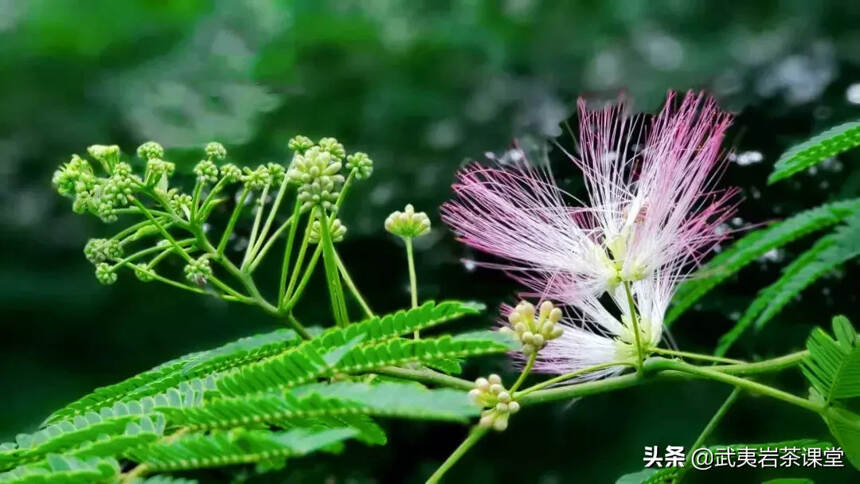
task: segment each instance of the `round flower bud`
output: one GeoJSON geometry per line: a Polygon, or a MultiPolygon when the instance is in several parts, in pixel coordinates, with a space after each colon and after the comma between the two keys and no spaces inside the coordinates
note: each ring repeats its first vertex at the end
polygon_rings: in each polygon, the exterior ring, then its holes
{"type": "Polygon", "coordinates": [[[120,148],[116,145],[90,145],[87,150],[92,157],[101,163],[107,173],[112,173],[114,165],[119,161],[120,148]]]}
{"type": "Polygon", "coordinates": [[[314,206],[319,206],[327,210],[331,209],[336,201],[345,178],[340,173],[342,165],[339,160],[331,155],[328,151],[324,151],[317,147],[311,147],[302,154],[298,153],[294,156],[287,174],[291,182],[299,185],[298,194],[298,199],[302,204],[302,210],[307,210],[314,206]]]}
{"type": "Polygon", "coordinates": [[[98,264],[108,261],[122,258],[123,254],[122,248],[117,240],[109,239],[90,239],[86,244],[84,248],[84,254],[88,261],[94,264],[98,264]]]}
{"type": "Polygon", "coordinates": [[[96,277],[99,282],[104,285],[110,285],[116,282],[117,278],[117,274],[115,273],[110,265],[106,263],[100,263],[96,265],[95,273],[96,277]]]}
{"type": "Polygon", "coordinates": [[[431,224],[428,216],[423,212],[415,212],[414,208],[411,204],[407,204],[403,212],[395,211],[388,216],[385,222],[385,229],[392,234],[405,238],[412,238],[424,235],[430,231],[431,224]]]}
{"type": "Polygon", "coordinates": [[[231,163],[228,163],[221,166],[220,171],[221,176],[229,183],[234,183],[238,181],[242,178],[242,170],[237,166],[231,163]]]}
{"type": "Polygon", "coordinates": [[[147,161],[145,175],[145,179],[150,183],[157,184],[163,182],[166,188],[167,183],[166,178],[172,175],[175,170],[175,163],[169,162],[156,158],[152,158],[147,161]]]}
{"type": "MultiPolygon", "coordinates": [[[[330,222],[329,227],[332,242],[341,242],[347,232],[347,228],[343,225],[339,219],[336,218],[330,222]]],[[[322,237],[321,230],[321,225],[319,220],[315,220],[310,228],[309,236],[309,243],[316,244],[320,242],[322,237]]]]}
{"type": "Polygon", "coordinates": [[[266,166],[268,170],[270,177],[271,183],[274,185],[280,185],[283,181],[286,175],[286,171],[284,167],[277,163],[268,163],[266,166]]]}
{"type": "Polygon", "coordinates": [[[61,166],[53,175],[52,182],[59,194],[70,197],[75,196],[82,192],[93,189],[96,179],[91,164],[77,155],[72,155],[71,161],[61,166]]]}
{"type": "Polygon", "coordinates": [[[174,191],[169,199],[168,204],[172,211],[177,214],[184,214],[186,218],[190,218],[191,210],[193,199],[191,195],[174,191]]]}
{"type": "Polygon", "coordinates": [[[288,144],[288,148],[292,151],[298,153],[303,153],[314,145],[312,141],[308,137],[299,135],[300,136],[296,136],[289,140],[288,144]]]}
{"type": "Polygon", "coordinates": [[[197,177],[198,183],[214,183],[218,181],[219,169],[211,159],[206,160],[200,160],[194,168],[194,173],[197,177]]]}
{"type": "Polygon", "coordinates": [[[184,269],[185,276],[188,281],[200,286],[204,285],[212,275],[212,271],[209,260],[208,258],[203,257],[195,259],[188,262],[184,269]]]}
{"type": "Polygon", "coordinates": [[[142,282],[151,282],[154,278],[150,273],[154,272],[154,268],[145,268],[146,272],[139,266],[134,266],[134,275],[142,282]]]}
{"type": "Polygon", "coordinates": [[[206,155],[209,160],[223,160],[227,155],[227,150],[221,143],[217,142],[211,142],[206,145],[205,150],[206,155]]]}
{"type": "Polygon", "coordinates": [[[318,144],[321,149],[331,154],[335,158],[339,161],[343,159],[345,155],[345,150],[342,144],[338,142],[335,138],[330,137],[326,137],[321,139],[318,144]]]}
{"type": "Polygon", "coordinates": [[[355,178],[359,180],[369,178],[373,171],[373,162],[368,155],[362,152],[357,152],[347,156],[346,168],[355,174],[355,178]]]}
{"type": "Polygon", "coordinates": [[[243,171],[243,175],[242,179],[245,185],[251,190],[261,190],[270,184],[271,180],[270,174],[268,168],[263,165],[259,165],[256,169],[252,170],[246,167],[243,171]]]}
{"type": "Polygon", "coordinates": [[[159,159],[163,158],[164,154],[164,150],[162,146],[156,142],[152,141],[147,141],[139,146],[137,149],[137,156],[141,158],[146,160],[153,159],[159,159]]]}

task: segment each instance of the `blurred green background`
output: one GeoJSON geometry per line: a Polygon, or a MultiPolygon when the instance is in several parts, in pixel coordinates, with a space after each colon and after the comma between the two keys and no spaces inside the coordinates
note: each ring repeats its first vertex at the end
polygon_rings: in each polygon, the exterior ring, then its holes
{"type": "MultiPolygon", "coordinates": [[[[97,219],[72,215],[69,202],[54,194],[49,183],[55,166],[94,143],[117,143],[128,153],[148,138],[162,142],[181,172],[189,173],[205,141],[223,141],[235,162],[287,161],[286,141],[295,134],[338,137],[350,150],[367,150],[377,163],[372,182],[357,185],[342,216],[350,231],[340,249],[358,284],[377,311],[393,310],[409,303],[403,249],[381,229],[385,215],[409,202],[432,215],[437,231],[420,242],[417,258],[422,298],[477,298],[492,307],[512,299],[516,286],[496,273],[467,268],[460,259],[476,256],[455,242],[438,220],[438,205],[449,197],[454,172],[464,161],[503,151],[514,138],[558,136],[578,94],[608,99],[625,90],[642,110],[656,110],[668,89],[707,88],[738,116],[727,143],[735,151],[725,181],[743,188],[745,200],[732,226],[740,228],[860,192],[860,155],[849,153],[771,188],[764,183],[771,166],[784,149],[818,131],[860,115],[860,5],[856,0],[812,2],[799,0],[734,2],[619,0],[556,2],[534,0],[362,1],[357,0],[297,1],[228,0],[150,1],[0,0],[0,373],[0,442],[34,429],[51,410],[100,385],[111,383],[175,356],[279,326],[261,312],[140,282],[126,273],[115,286],[100,287],[81,251],[87,238],[108,232],[97,219]]],[[[450,482],[607,482],[641,467],[644,445],[690,445],[729,389],[706,382],[644,388],[525,410],[505,433],[486,439],[450,472],[450,482]]],[[[292,465],[282,474],[251,478],[253,482],[420,482],[460,443],[465,427],[391,421],[391,445],[376,449],[351,443],[344,455],[292,465]]],[[[734,354],[749,358],[771,356],[801,347],[812,324],[825,324],[835,312],[857,315],[859,271],[855,265],[819,281],[757,337],[744,339],[734,354]]],[[[673,336],[684,349],[708,352],[760,289],[775,279],[783,262],[810,245],[808,239],[771,253],[706,299],[673,328],[673,336]]],[[[822,421],[771,400],[745,396],[715,433],[714,443],[777,441],[805,437],[830,438],[822,421]]],[[[755,482],[774,477],[811,476],[818,482],[848,482],[853,471],[794,471],[691,474],[692,482],[755,482]]],[[[309,321],[327,317],[328,303],[319,279],[298,314],[309,321]]],[[[467,368],[467,376],[511,370],[501,357],[467,368]]],[[[226,482],[227,472],[202,473],[203,482],[226,482]]],[[[800,377],[774,382],[802,394],[800,377]]],[[[469,324],[487,327],[495,317],[491,311],[469,324]]],[[[568,175],[567,161],[551,153],[560,172],[568,175]]]]}

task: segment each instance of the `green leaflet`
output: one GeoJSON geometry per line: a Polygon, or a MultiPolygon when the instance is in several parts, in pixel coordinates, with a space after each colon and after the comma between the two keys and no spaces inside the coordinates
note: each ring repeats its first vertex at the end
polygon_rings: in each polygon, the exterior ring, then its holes
{"type": "Polygon", "coordinates": [[[436,338],[424,338],[419,340],[407,339],[397,339],[358,347],[347,353],[332,370],[346,372],[369,371],[376,368],[412,362],[425,362],[446,359],[505,352],[515,348],[496,335],[507,336],[497,332],[485,331],[478,333],[473,333],[452,337],[447,335],[436,338]]]}
{"type": "MultiPolygon", "coordinates": [[[[100,388],[57,411],[46,420],[46,425],[110,405],[117,401],[132,400],[158,394],[178,385],[184,381],[207,376],[285,353],[298,346],[301,341],[292,330],[280,329],[272,332],[242,338],[211,350],[192,353],[170,361],[119,383],[100,388]]],[[[484,308],[480,304],[455,301],[445,301],[438,303],[430,301],[420,307],[383,316],[371,318],[343,329],[331,328],[315,338],[311,344],[321,350],[327,350],[342,345],[357,337],[365,337],[366,342],[390,338],[480,312],[484,308]]]]}
{"type": "Polygon", "coordinates": [[[109,483],[119,474],[119,465],[115,459],[96,459],[82,460],[72,457],[67,457],[53,454],[48,456],[46,462],[38,465],[23,466],[6,473],[0,474],[0,483],[9,484],[86,484],[109,483]]]}
{"type": "Polygon", "coordinates": [[[768,183],[771,184],[791,176],[796,173],[818,164],[825,159],[860,145],[860,122],[849,122],[834,127],[804,142],[794,146],[784,153],[777,161],[772,172],[768,178],[768,183]]]}
{"type": "Polygon", "coordinates": [[[815,328],[808,339],[806,344],[810,354],[802,361],[801,369],[816,391],[826,404],[830,404],[836,400],[852,398],[860,396],[860,339],[848,319],[843,316],[838,316],[833,318],[834,339],[820,328],[815,328]]]}
{"type": "Polygon", "coordinates": [[[721,338],[715,353],[719,356],[725,355],[727,351],[749,326],[754,323],[756,330],[760,329],[775,316],[797,295],[822,276],[845,262],[860,255],[860,217],[855,216],[848,220],[846,225],[840,227],[833,233],[822,237],[808,250],[783,269],[783,273],[780,279],[761,291],[734,327],[721,338]]]}
{"type": "Polygon", "coordinates": [[[847,458],[856,469],[860,470],[860,415],[838,407],[830,407],[825,412],[823,417],[831,433],[837,440],[844,451],[847,458]]]}
{"type": "Polygon", "coordinates": [[[285,393],[273,392],[234,398],[215,399],[200,406],[188,408],[168,408],[162,409],[172,424],[198,429],[228,428],[240,425],[259,424],[277,425],[285,420],[296,419],[312,419],[335,416],[370,415],[453,421],[462,421],[479,413],[479,408],[469,403],[466,392],[447,389],[430,390],[414,383],[402,383],[386,382],[373,385],[363,383],[337,382],[328,384],[318,383],[299,387],[285,393]]]}
{"type": "Polygon", "coordinates": [[[115,384],[97,388],[91,393],[75,401],[56,411],[47,418],[43,426],[110,405],[122,399],[130,392],[153,381],[159,380],[182,369],[188,362],[192,361],[205,352],[194,352],[156,366],[152,369],[134,376],[115,384]]]}
{"type": "Polygon", "coordinates": [[[227,432],[185,435],[173,442],[156,444],[130,453],[130,458],[157,472],[251,463],[278,460],[282,460],[287,457],[301,456],[318,450],[337,449],[336,444],[355,435],[355,430],[346,428],[316,430],[298,429],[282,432],[237,429],[227,432]]]}
{"type": "Polygon", "coordinates": [[[480,313],[485,308],[481,304],[456,301],[443,301],[437,304],[433,301],[429,301],[418,307],[407,310],[401,310],[381,317],[377,316],[349,326],[345,328],[330,328],[312,340],[312,344],[319,348],[330,348],[342,345],[358,336],[363,336],[363,341],[367,343],[387,339],[406,334],[410,334],[417,330],[425,329],[461,317],[480,313]]]}
{"type": "Polygon", "coordinates": [[[168,476],[163,476],[160,475],[156,476],[152,476],[148,478],[144,479],[138,479],[134,480],[131,484],[198,484],[198,481],[189,479],[179,478],[175,478],[168,476]]]}
{"type": "Polygon", "coordinates": [[[116,384],[99,388],[51,415],[45,423],[51,423],[92,410],[107,406],[117,401],[136,399],[160,393],[184,381],[221,371],[280,352],[296,344],[300,341],[292,330],[280,329],[272,332],[239,339],[212,350],[192,353],[170,361],[116,384]]]}
{"type": "Polygon", "coordinates": [[[717,285],[756,259],[770,250],[784,245],[812,232],[835,224],[860,211],[860,199],[851,199],[823,205],[800,213],[766,228],[751,232],[714,257],[695,274],[694,278],[682,284],[673,299],[673,303],[665,319],[665,324],[669,326],[692,305],[717,285]]]}

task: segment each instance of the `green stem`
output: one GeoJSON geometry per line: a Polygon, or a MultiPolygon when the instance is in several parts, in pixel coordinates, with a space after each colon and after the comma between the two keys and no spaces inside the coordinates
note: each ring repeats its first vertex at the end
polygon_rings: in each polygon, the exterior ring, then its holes
{"type": "Polygon", "coordinates": [[[449,387],[468,391],[474,388],[474,383],[466,380],[434,371],[426,368],[420,369],[412,369],[392,366],[388,366],[375,370],[373,372],[415,381],[449,387]]]}
{"type": "MultiPolygon", "coordinates": [[[[134,253],[126,256],[115,264],[113,268],[115,269],[127,263],[147,255],[165,250],[164,247],[156,246],[152,246],[134,253]]],[[[184,239],[177,241],[177,245],[183,246],[188,245],[196,240],[194,239],[184,239]]],[[[168,250],[169,252],[174,250],[171,246],[168,250]]]]}
{"type": "Polygon", "coordinates": [[[214,186],[210,192],[207,195],[202,203],[200,208],[199,213],[204,214],[204,218],[207,213],[214,198],[222,189],[227,183],[227,177],[222,177],[214,186]]]}
{"type": "MultiPolygon", "coordinates": [[[[417,288],[417,279],[414,262],[413,246],[411,237],[404,237],[406,248],[408,267],[409,279],[410,283],[411,305],[412,309],[418,307],[417,288]]],[[[418,340],[420,338],[420,334],[419,330],[414,330],[414,339],[418,340]]]]}
{"type": "Polygon", "coordinates": [[[199,200],[200,196],[203,186],[203,182],[198,179],[194,186],[193,191],[192,200],[190,221],[193,223],[197,221],[198,205],[199,200]]]}
{"type": "MultiPolygon", "coordinates": [[[[287,227],[292,225],[293,217],[291,216],[282,223],[268,239],[265,244],[255,257],[252,263],[249,265],[248,272],[254,272],[257,267],[269,251],[275,242],[287,227]]],[[[286,284],[286,278],[284,278],[284,284],[286,284]]]]}
{"type": "Polygon", "coordinates": [[[633,328],[635,345],[636,345],[637,361],[637,371],[642,371],[643,363],[644,359],[643,350],[640,339],[640,333],[638,325],[638,320],[637,309],[636,309],[629,282],[625,281],[624,286],[627,299],[629,306],[631,320],[633,328]]]}
{"type": "Polygon", "coordinates": [[[192,259],[190,255],[180,246],[179,246],[174,238],[156,219],[152,214],[147,207],[145,207],[136,197],[133,203],[148,217],[153,224],[186,261],[191,261],[192,259]]]}
{"type": "Polygon", "coordinates": [[[249,188],[245,185],[237,201],[237,203],[232,213],[227,226],[220,240],[215,253],[220,257],[223,253],[230,236],[233,232],[236,223],[244,207],[245,200],[249,192],[249,188]]]}
{"type": "Polygon", "coordinates": [[[293,308],[300,298],[312,275],[319,258],[322,252],[322,247],[317,246],[307,266],[301,279],[296,287],[294,292],[288,301],[283,306],[282,310],[289,310],[293,308]]]}
{"type": "Polygon", "coordinates": [[[650,370],[675,370],[695,375],[709,379],[725,383],[754,392],[760,393],[774,398],[820,414],[824,407],[811,401],[783,391],[754,381],[748,380],[710,368],[700,367],[676,360],[666,360],[660,359],[649,364],[650,370]]]}
{"type": "Polygon", "coordinates": [[[289,283],[286,289],[285,298],[291,298],[294,288],[299,276],[309,242],[310,230],[317,213],[315,207],[310,213],[296,259],[295,265],[292,269],[289,283]]]}
{"type": "Polygon", "coordinates": [[[526,364],[515,383],[510,387],[509,392],[510,395],[514,395],[515,391],[519,388],[526,378],[531,370],[536,360],[537,354],[535,350],[530,356],[526,364]]]}
{"type": "Polygon", "coordinates": [[[795,366],[801,363],[809,354],[809,350],[804,350],[768,360],[741,364],[723,365],[713,366],[712,369],[725,373],[732,374],[740,376],[774,372],[795,366]]]}
{"type": "Polygon", "coordinates": [[[348,323],[348,317],[345,306],[345,302],[335,258],[334,248],[329,225],[329,217],[323,212],[320,218],[320,243],[323,253],[323,261],[333,314],[335,321],[339,327],[345,327],[348,323]]]}
{"type": "Polygon", "coordinates": [[[257,201],[257,207],[250,235],[248,241],[240,269],[244,270],[250,262],[257,242],[258,233],[262,217],[262,213],[264,212],[270,184],[267,184],[263,189],[257,201]]]}
{"type": "Polygon", "coordinates": [[[546,380],[522,391],[517,394],[517,397],[523,396],[528,394],[554,385],[589,373],[607,368],[622,366],[635,366],[628,362],[610,362],[584,368],[546,380]]]}
{"type": "Polygon", "coordinates": [[[294,330],[304,339],[309,340],[313,338],[313,337],[304,326],[295,317],[291,312],[287,312],[287,320],[294,330]]]}
{"type": "MultiPolygon", "coordinates": [[[[294,242],[299,220],[301,213],[301,203],[296,199],[294,203],[293,212],[289,220],[291,221],[290,229],[285,246],[285,250],[282,262],[282,267],[279,285],[278,298],[278,306],[282,307],[288,296],[287,285],[287,278],[290,271],[290,261],[294,242]]],[[[293,271],[297,272],[300,268],[296,267],[293,271]]]]}
{"type": "Polygon", "coordinates": [[[425,483],[432,484],[438,483],[444,474],[473,446],[489,431],[489,427],[480,426],[473,427],[468,436],[430,477],[425,483]]]}
{"type": "Polygon", "coordinates": [[[362,296],[354,282],[350,276],[342,260],[335,249],[334,254],[336,263],[345,284],[361,307],[367,317],[372,318],[374,314],[370,307],[362,296]]]}
{"type": "MultiPolygon", "coordinates": [[[[288,186],[288,177],[285,176],[280,186],[277,194],[270,209],[265,223],[257,238],[257,242],[253,248],[252,251],[251,259],[254,260],[264,244],[269,231],[282,202],[285,193],[288,186]]],[[[273,239],[278,237],[279,232],[276,232],[272,237],[273,239]]]]}
{"type": "Polygon", "coordinates": [[[719,423],[742,392],[741,388],[735,387],[730,394],[710,420],[691,447],[690,446],[691,451],[701,447],[716,428],[719,423]]]}
{"type": "Polygon", "coordinates": [[[739,360],[714,356],[696,353],[680,351],[654,347],[650,349],[651,352],[663,355],[682,357],[697,360],[734,364],[745,364],[746,362],[739,360]]]}

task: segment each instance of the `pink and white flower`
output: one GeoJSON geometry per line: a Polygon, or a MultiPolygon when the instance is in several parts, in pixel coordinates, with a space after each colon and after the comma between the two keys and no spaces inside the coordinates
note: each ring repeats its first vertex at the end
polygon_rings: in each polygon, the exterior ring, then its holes
{"type": "MultiPolygon", "coordinates": [[[[629,362],[661,342],[664,316],[678,283],[726,236],[717,228],[735,212],[737,189],[718,190],[714,187],[726,163],[720,148],[731,117],[719,110],[714,100],[704,94],[688,92],[676,107],[675,95],[670,92],[665,106],[657,116],[630,116],[623,101],[599,110],[589,110],[581,99],[579,103],[579,151],[568,155],[584,175],[589,201],[584,204],[557,187],[550,173],[520,160],[508,166],[471,165],[460,172],[453,188],[458,198],[443,205],[443,219],[464,243],[505,260],[482,265],[502,269],[529,288],[532,296],[564,302],[573,314],[561,320],[565,333],[548,343],[538,355],[535,370],[561,374],[613,362],[629,362]],[[603,294],[608,292],[612,311],[600,303],[603,294]]],[[[617,372],[621,367],[607,367],[584,378],[594,378],[617,372]]]]}

